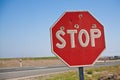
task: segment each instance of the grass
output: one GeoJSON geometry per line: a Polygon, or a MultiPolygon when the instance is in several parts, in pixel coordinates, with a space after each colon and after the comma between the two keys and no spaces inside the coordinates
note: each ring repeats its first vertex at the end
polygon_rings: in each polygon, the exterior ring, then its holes
{"type": "Polygon", "coordinates": [[[39,79],[37,80],[78,80],[78,75],[75,75],[78,73],[75,71],[67,71],[69,72],[65,72],[57,74],[46,76],[48,77],[42,76],[44,77],[39,77],[39,79]]]}
{"type": "MultiPolygon", "coordinates": [[[[109,66],[105,67],[93,68],[87,69],[85,70],[86,74],[85,73],[86,77],[92,78],[90,79],[96,80],[102,76],[104,76],[110,74],[120,74],[120,66],[109,66]],[[91,73],[91,74],[90,75],[90,73],[91,73]]],[[[120,80],[120,79],[119,78],[119,80],[120,80]]]]}
{"type": "Polygon", "coordinates": [[[52,59],[59,59],[56,57],[28,57],[24,58],[0,58],[0,60],[13,60],[17,59],[28,60],[39,60],[52,59]]]}
{"type": "Polygon", "coordinates": [[[94,70],[93,69],[92,67],[90,70],[89,68],[86,72],[87,74],[91,74],[92,75],[94,70]]]}
{"type": "MultiPolygon", "coordinates": [[[[98,80],[98,78],[101,78],[99,77],[104,76],[110,74],[118,74],[120,77],[120,66],[109,66],[105,67],[93,68],[89,68],[85,69],[84,73],[85,79],[86,80],[98,80]]],[[[79,80],[78,73],[78,71],[77,71],[73,70],[75,71],[70,71],[56,74],[52,75],[54,74],[51,75],[39,77],[37,80],[79,80]]],[[[118,79],[119,80],[120,80],[120,78],[118,79]]]]}
{"type": "Polygon", "coordinates": [[[59,59],[56,57],[34,57],[36,58],[32,57],[34,58],[21,58],[24,60],[39,60],[52,59],[59,59]]]}

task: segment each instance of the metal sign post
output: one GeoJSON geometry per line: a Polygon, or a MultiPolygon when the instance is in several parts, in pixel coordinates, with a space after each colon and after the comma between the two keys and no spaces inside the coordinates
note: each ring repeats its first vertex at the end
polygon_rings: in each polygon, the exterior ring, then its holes
{"type": "Polygon", "coordinates": [[[78,67],[79,71],[79,78],[80,80],[84,80],[84,72],[83,67],[78,67]]]}

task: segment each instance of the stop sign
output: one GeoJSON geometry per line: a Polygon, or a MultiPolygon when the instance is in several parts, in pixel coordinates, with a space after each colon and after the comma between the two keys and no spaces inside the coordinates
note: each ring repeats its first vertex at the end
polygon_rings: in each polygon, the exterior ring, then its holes
{"type": "Polygon", "coordinates": [[[104,31],[103,25],[99,22],[87,11],[75,11],[73,12],[65,12],[57,21],[50,29],[51,33],[51,34],[52,52],[57,56],[66,64],[71,67],[76,67],[85,66],[89,65],[94,64],[94,63],[101,53],[105,48],[105,44],[104,31]]]}

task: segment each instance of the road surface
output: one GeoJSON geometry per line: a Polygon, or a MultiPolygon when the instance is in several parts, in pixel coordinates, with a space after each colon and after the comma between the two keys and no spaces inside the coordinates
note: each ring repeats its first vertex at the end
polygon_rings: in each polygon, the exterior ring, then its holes
{"type": "MultiPolygon", "coordinates": [[[[70,68],[64,65],[59,65],[57,66],[40,67],[25,67],[11,68],[0,68],[0,80],[5,80],[9,79],[18,78],[30,76],[40,75],[38,76],[43,75],[45,75],[54,73],[59,72],[66,71],[74,69],[78,69],[76,68],[70,68]]],[[[96,62],[94,66],[90,66],[92,67],[95,67],[108,66],[120,65],[120,61],[111,61],[109,62],[96,62]]]]}

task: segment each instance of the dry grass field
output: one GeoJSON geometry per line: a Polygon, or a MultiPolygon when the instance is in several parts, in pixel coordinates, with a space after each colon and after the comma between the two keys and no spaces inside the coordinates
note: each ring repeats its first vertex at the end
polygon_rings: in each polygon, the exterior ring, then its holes
{"type": "Polygon", "coordinates": [[[59,65],[64,63],[62,62],[58,59],[55,57],[47,57],[45,58],[22,58],[22,63],[20,60],[20,58],[14,58],[10,59],[12,58],[6,59],[0,59],[0,68],[11,67],[20,67],[20,63],[21,63],[23,64],[21,65],[26,67],[29,66],[46,66],[59,65]]]}

